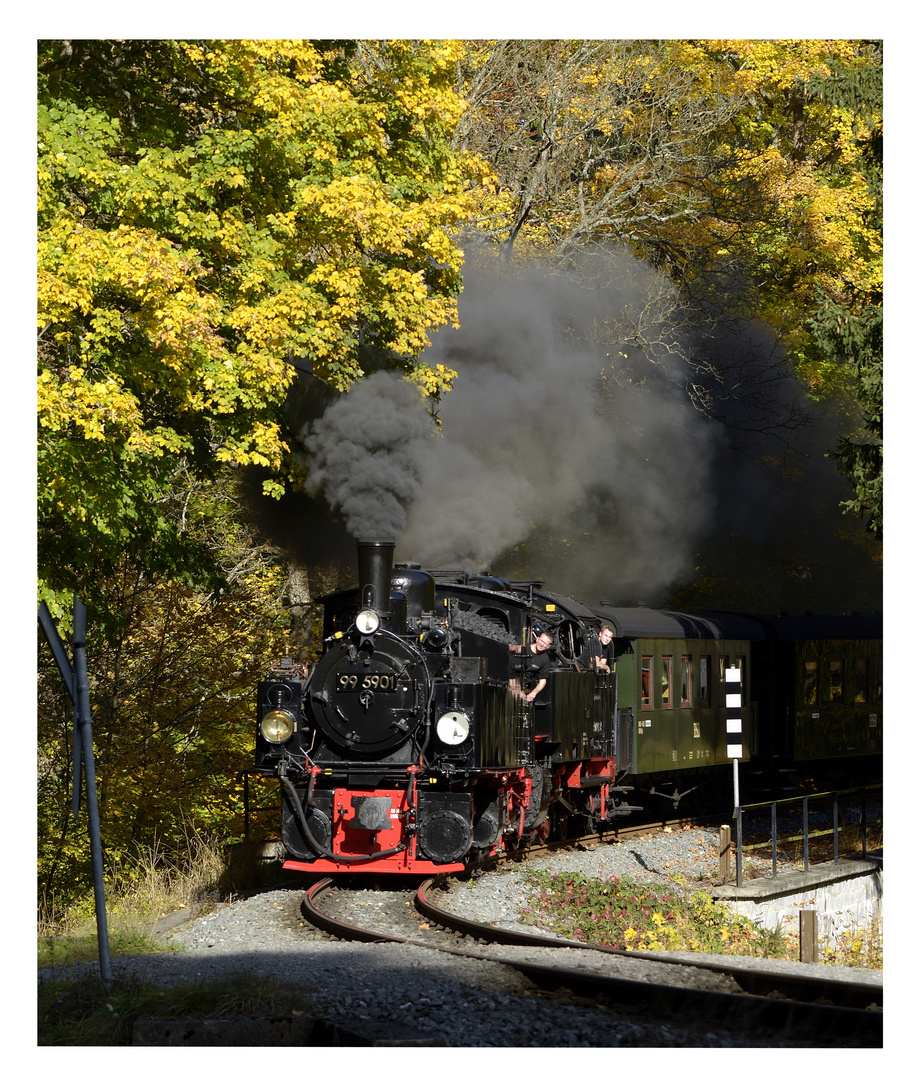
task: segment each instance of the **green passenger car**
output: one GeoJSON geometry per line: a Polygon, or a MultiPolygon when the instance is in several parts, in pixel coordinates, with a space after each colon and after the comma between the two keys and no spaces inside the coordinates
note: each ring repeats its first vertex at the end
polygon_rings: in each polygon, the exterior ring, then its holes
{"type": "Polygon", "coordinates": [[[614,631],[617,696],[617,771],[623,783],[633,782],[640,789],[671,799],[675,804],[692,791],[711,767],[729,765],[734,758],[747,763],[756,752],[757,706],[750,689],[751,635],[764,631],[748,618],[732,615],[697,615],[644,608],[604,608],[594,610],[614,631]],[[726,670],[738,669],[741,698],[741,730],[728,731],[726,701],[726,670]]]}
{"type": "Polygon", "coordinates": [[[760,713],[760,748],[763,759],[803,766],[822,763],[865,761],[866,775],[880,767],[883,744],[882,701],[882,616],[856,614],[847,616],[785,615],[759,619],[766,633],[751,645],[757,679],[751,691],[765,704],[760,713]]]}

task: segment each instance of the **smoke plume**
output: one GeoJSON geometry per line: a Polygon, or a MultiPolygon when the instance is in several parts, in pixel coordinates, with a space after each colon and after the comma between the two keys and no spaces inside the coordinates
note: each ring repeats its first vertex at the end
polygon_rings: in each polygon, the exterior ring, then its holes
{"type": "Polygon", "coordinates": [[[560,278],[535,273],[505,281],[482,273],[468,275],[460,307],[461,330],[437,333],[430,359],[458,370],[456,384],[441,406],[444,438],[433,440],[419,464],[420,495],[412,505],[396,554],[422,563],[483,571],[531,536],[541,538],[518,569],[594,597],[612,598],[613,592],[651,597],[685,570],[707,513],[706,493],[714,448],[712,436],[672,377],[637,357],[642,383],[624,386],[613,383],[614,371],[621,374],[628,356],[609,357],[590,330],[602,320],[644,300],[646,287],[661,283],[631,276],[627,284],[589,292],[560,278]]]}
{"type": "Polygon", "coordinates": [[[330,405],[321,418],[307,428],[302,441],[311,458],[306,489],[311,496],[324,495],[331,508],[339,512],[352,536],[398,537],[406,526],[406,507],[420,497],[419,463],[434,425],[417,389],[405,381],[380,371],[353,386],[351,390],[330,405]]]}
{"type": "MultiPolygon", "coordinates": [[[[509,275],[468,267],[460,304],[460,329],[438,331],[425,359],[458,371],[454,387],[440,402],[438,429],[417,389],[398,376],[379,372],[358,383],[305,429],[310,495],[323,495],[353,537],[375,535],[397,539],[396,558],[429,566],[544,580],[587,603],[665,602],[672,588],[693,580],[697,564],[717,577],[724,567],[728,583],[764,580],[763,604],[802,609],[784,593],[802,594],[815,566],[835,567],[828,595],[838,596],[842,582],[872,581],[852,541],[838,539],[842,519],[833,501],[840,482],[821,450],[810,449],[794,397],[795,387],[765,327],[718,328],[697,340],[678,340],[684,329],[667,325],[670,283],[643,264],[624,255],[617,272],[588,289],[583,281],[538,269],[509,275]],[[768,582],[769,568],[744,560],[746,551],[766,553],[778,568],[795,559],[803,571],[793,582],[768,582]],[[791,461],[805,462],[815,475],[806,483],[791,481],[791,461]],[[790,524],[803,539],[790,545],[790,524]],[[688,351],[697,359],[692,371],[684,361],[688,351]]],[[[725,606],[725,582],[712,606],[725,606]]],[[[313,530],[334,527],[314,517],[313,530]]],[[[818,442],[831,446],[826,430],[818,442]]]]}

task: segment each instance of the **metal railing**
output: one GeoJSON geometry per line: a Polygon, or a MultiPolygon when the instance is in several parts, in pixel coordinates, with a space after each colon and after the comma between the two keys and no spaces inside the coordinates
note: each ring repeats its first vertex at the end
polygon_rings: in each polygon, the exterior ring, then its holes
{"type": "Polygon", "coordinates": [[[238,772],[236,780],[243,779],[244,819],[244,842],[248,843],[250,839],[250,819],[253,814],[271,812],[275,813],[280,823],[280,809],[277,800],[270,806],[251,807],[249,778],[251,774],[266,779],[270,779],[258,770],[254,769],[246,769],[238,772]]]}
{"type": "Polygon", "coordinates": [[[875,792],[877,798],[881,798],[882,789],[881,785],[814,794],[744,805],[734,807],[736,863],[736,886],[741,887],[743,876],[743,851],[742,818],[744,813],[769,808],[771,813],[771,840],[749,845],[748,852],[770,846],[772,855],[772,878],[777,876],[778,845],[777,807],[802,803],[802,835],[787,838],[784,843],[801,841],[803,845],[803,870],[807,871],[809,867],[809,838],[833,835],[834,864],[839,862],[839,832],[840,820],[839,805],[841,801],[851,800],[860,802],[859,818],[863,858],[867,853],[867,801],[870,793],[875,792]],[[830,799],[832,803],[832,828],[816,832],[809,830],[809,799],[813,802],[830,799]]]}

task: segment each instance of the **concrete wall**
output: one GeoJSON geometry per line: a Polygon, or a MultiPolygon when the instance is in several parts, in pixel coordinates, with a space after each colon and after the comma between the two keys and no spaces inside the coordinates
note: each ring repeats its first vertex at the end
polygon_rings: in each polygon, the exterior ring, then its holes
{"type": "Polygon", "coordinates": [[[813,908],[818,914],[818,931],[821,942],[827,943],[848,929],[866,928],[872,920],[882,918],[883,873],[880,860],[846,860],[839,863],[818,864],[805,871],[791,871],[778,876],[743,882],[741,886],[725,885],[714,890],[713,898],[730,906],[733,911],[769,929],[781,925],[785,931],[798,930],[800,910],[813,908]]]}

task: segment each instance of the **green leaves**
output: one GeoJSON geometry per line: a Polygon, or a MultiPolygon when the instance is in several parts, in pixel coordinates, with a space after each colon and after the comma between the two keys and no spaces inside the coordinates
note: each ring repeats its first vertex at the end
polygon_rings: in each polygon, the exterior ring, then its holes
{"type": "MultiPolygon", "coordinates": [[[[285,577],[266,552],[260,552],[216,503],[196,507],[197,526],[220,529],[228,559],[232,553],[238,564],[226,574],[234,579],[221,598],[208,598],[178,582],[138,583],[123,564],[123,580],[113,573],[105,585],[106,609],[121,609],[120,630],[106,635],[93,610],[89,613],[88,664],[100,814],[107,875],[120,860],[148,848],[172,856],[183,851],[189,823],[227,838],[243,833],[242,791],[235,776],[248,765],[251,752],[251,699],[265,657],[283,652],[287,627],[278,599],[285,577]]],[[[46,666],[39,681],[39,727],[38,840],[40,901],[45,908],[61,910],[92,888],[85,813],[77,823],[72,820],[68,787],[72,709],[45,649],[39,655],[46,666]]],[[[63,631],[66,621],[53,612],[63,631]]]]}
{"type": "Polygon", "coordinates": [[[40,46],[38,320],[40,333],[39,376],[41,571],[55,589],[84,589],[77,567],[115,564],[126,544],[150,567],[174,565],[175,541],[183,534],[169,484],[176,467],[189,465],[206,481],[221,464],[264,468],[267,490],[279,492],[289,454],[280,410],[292,380],[291,358],[307,358],[316,374],[342,389],[361,376],[358,342],[390,353],[428,389],[445,389],[452,374],[418,361],[430,329],[455,320],[461,256],[451,232],[465,212],[464,164],[447,143],[461,108],[452,73],[458,46],[426,42],[342,43],[295,41],[45,41],[40,46]]]}

